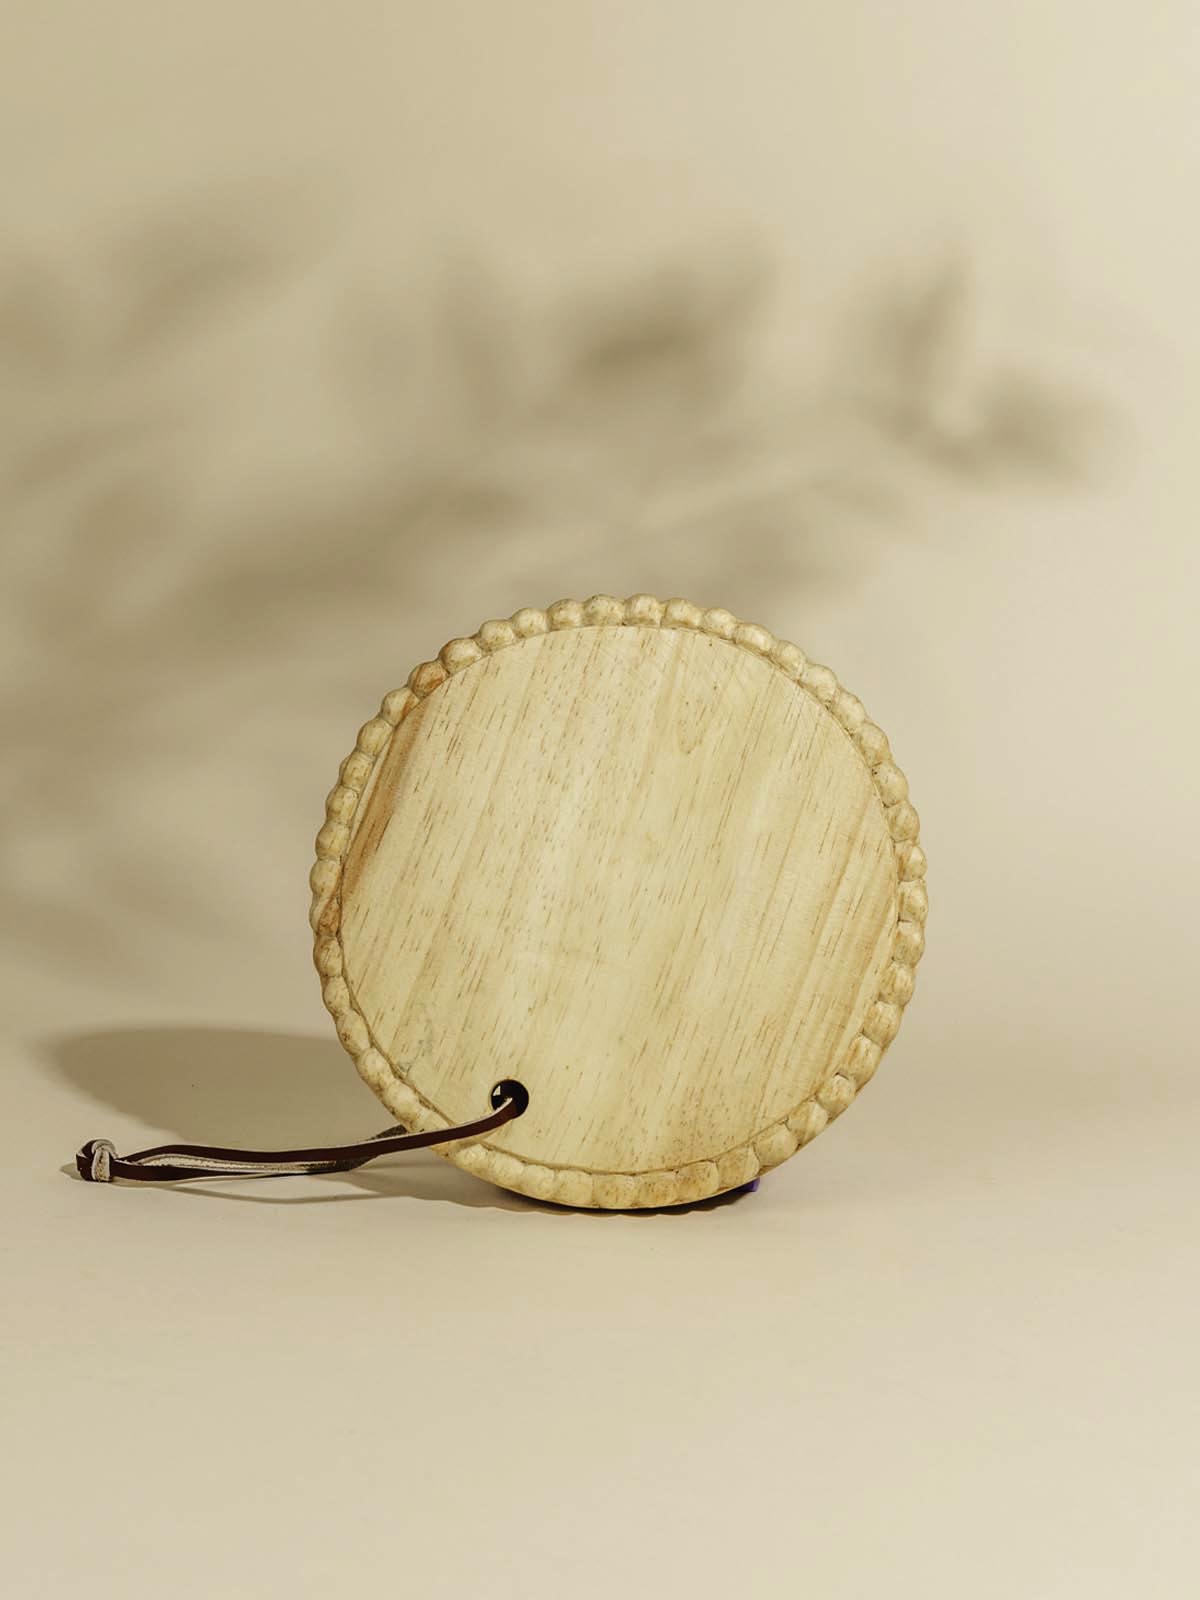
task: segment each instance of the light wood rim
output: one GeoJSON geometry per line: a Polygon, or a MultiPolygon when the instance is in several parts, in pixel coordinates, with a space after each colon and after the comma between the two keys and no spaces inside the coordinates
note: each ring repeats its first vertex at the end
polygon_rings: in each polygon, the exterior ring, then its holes
{"type": "Polygon", "coordinates": [[[924,950],[926,856],[918,840],[919,818],[908,798],[908,783],[893,762],[887,738],[827,667],[810,662],[801,650],[758,625],[741,622],[726,610],[638,594],[626,600],[600,595],[583,602],[562,600],[544,610],[522,609],[508,619],[485,622],[473,637],[452,639],[434,660],[417,665],[402,688],[385,695],[379,714],[361,727],[354,750],[342,763],[316,843],[317,859],[310,875],[315,964],[321,977],[324,1003],[334,1018],[339,1038],[362,1076],[398,1120],[413,1130],[448,1127],[452,1122],[399,1075],[372,1037],[346,982],[340,932],[340,891],[343,861],[354,833],[361,799],[393,734],[414,706],[455,674],[525,639],[563,628],[632,627],[696,629],[766,660],[836,720],[866,767],[893,843],[897,876],[896,915],[889,958],[878,991],[842,1059],[833,1061],[818,1087],[787,1116],[729,1151],[680,1169],[633,1173],[598,1173],[575,1168],[536,1166],[481,1142],[447,1145],[440,1151],[458,1165],[505,1188],[574,1206],[618,1209],[669,1205],[698,1200],[741,1185],[786,1159],[840,1115],[874,1073],[883,1054],[896,1035],[914,985],[915,968],[924,950]]]}

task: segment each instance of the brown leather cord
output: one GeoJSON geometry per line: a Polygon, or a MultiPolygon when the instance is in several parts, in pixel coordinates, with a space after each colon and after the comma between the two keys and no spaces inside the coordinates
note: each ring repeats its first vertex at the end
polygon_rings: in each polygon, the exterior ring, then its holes
{"type": "Polygon", "coordinates": [[[522,1115],[529,1103],[528,1091],[517,1080],[502,1080],[491,1090],[492,1113],[474,1122],[429,1132],[411,1133],[392,1127],[357,1144],[268,1152],[191,1144],[161,1145],[120,1157],[109,1140],[91,1139],[77,1152],[76,1165],[80,1176],[87,1182],[110,1182],[117,1180],[158,1183],[220,1177],[286,1176],[349,1171],[383,1155],[433,1146],[441,1143],[479,1138],[522,1115]]]}

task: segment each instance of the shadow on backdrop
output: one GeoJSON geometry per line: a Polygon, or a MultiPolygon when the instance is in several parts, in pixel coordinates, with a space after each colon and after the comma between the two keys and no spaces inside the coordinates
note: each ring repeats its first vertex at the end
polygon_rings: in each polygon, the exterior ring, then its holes
{"type": "Polygon", "coordinates": [[[332,253],[327,205],[307,186],[267,182],[191,195],[116,224],[61,260],[16,257],[0,278],[0,508],[8,534],[0,706],[6,725],[4,862],[15,959],[62,964],[95,979],[147,980],[177,964],[179,929],[210,941],[252,921],[263,894],[240,878],[204,870],[241,826],[250,793],[292,805],[284,779],[289,750],[321,748],[372,711],[367,700],[420,657],[408,643],[454,606],[459,628],[518,606],[598,590],[678,592],[772,622],[788,589],[847,584],[877,561],[880,541],[917,536],[921,498],[939,490],[995,493],[1021,484],[1068,489],[1087,477],[1103,437],[1104,404],[1013,359],[999,372],[977,352],[978,276],[966,254],[855,299],[830,324],[825,357],[773,365],[772,263],[753,237],[711,241],[608,281],[513,286],[488,259],[414,252],[409,278],[395,282],[332,253]]]}

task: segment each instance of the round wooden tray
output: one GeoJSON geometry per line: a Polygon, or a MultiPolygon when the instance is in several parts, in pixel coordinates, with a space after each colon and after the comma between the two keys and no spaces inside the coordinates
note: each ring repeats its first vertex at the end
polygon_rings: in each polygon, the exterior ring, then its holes
{"type": "Polygon", "coordinates": [[[480,1116],[497,1079],[518,1078],[531,1093],[527,1113],[481,1142],[445,1145],[449,1160],[508,1189],[577,1207],[671,1206],[738,1187],[789,1156],[848,1106],[897,1032],[922,950],[927,901],[917,816],[883,734],[828,670],[769,632],[720,610],[642,596],[568,601],[488,623],[418,667],[363,728],[330,796],[312,875],[315,959],[342,1044],[393,1115],[411,1129],[442,1128],[480,1116]]]}

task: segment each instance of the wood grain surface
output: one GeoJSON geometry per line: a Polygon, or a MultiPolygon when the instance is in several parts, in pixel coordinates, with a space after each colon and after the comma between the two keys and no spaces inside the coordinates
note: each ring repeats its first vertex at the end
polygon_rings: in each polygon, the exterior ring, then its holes
{"type": "Polygon", "coordinates": [[[449,1158],[506,1186],[565,1203],[619,1207],[675,1203],[734,1187],[789,1155],[843,1108],[874,1069],[909,997],[924,917],[923,859],[904,781],[859,703],[796,649],[723,613],[635,596],[610,620],[594,620],[606,596],[488,625],[417,671],[364,730],[333,794],[314,876],[317,961],[342,1039],[385,1102],[408,1125],[442,1125],[478,1116],[498,1078],[519,1077],[530,1091],[530,1110],[481,1144],[448,1146],[449,1158]]]}

